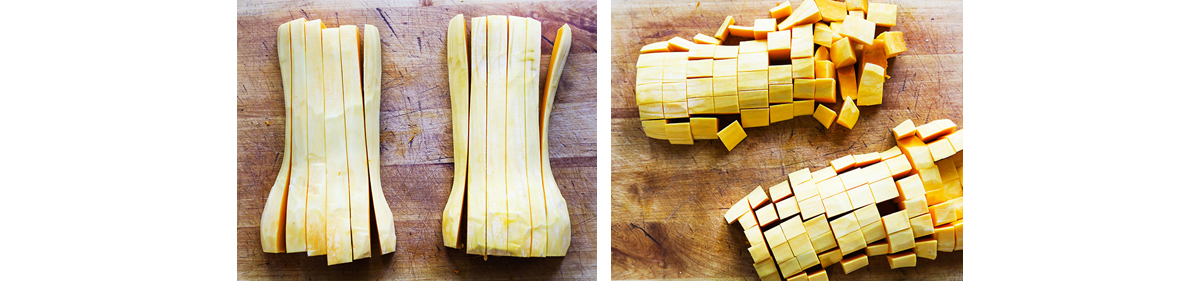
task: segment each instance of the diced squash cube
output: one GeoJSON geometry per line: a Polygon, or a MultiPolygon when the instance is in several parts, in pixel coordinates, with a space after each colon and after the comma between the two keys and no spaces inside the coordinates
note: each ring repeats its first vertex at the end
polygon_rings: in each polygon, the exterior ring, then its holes
{"type": "Polygon", "coordinates": [[[667,41],[668,45],[668,49],[672,52],[685,52],[690,50],[695,44],[695,43],[686,39],[678,37],[671,38],[667,41]]]}
{"type": "Polygon", "coordinates": [[[815,101],[811,100],[797,100],[793,102],[793,116],[800,116],[813,115],[815,108],[815,101]]]}
{"type": "Polygon", "coordinates": [[[838,237],[836,239],[840,250],[844,251],[848,253],[864,249],[867,245],[865,240],[860,230],[857,229],[844,236],[838,237]]]}
{"type": "Polygon", "coordinates": [[[687,96],[687,85],[686,80],[680,82],[662,83],[662,98],[664,103],[679,102],[686,102],[687,96]]]}
{"type": "MultiPolygon", "coordinates": [[[[836,113],[832,110],[828,108],[823,105],[818,105],[815,111],[812,116],[819,122],[827,129],[831,126],[836,117],[836,113]]],[[[818,79],[819,83],[822,79],[818,79]]]]}
{"type": "Polygon", "coordinates": [[[906,210],[899,210],[899,211],[883,216],[881,219],[884,224],[884,227],[887,233],[890,234],[898,232],[902,230],[908,229],[911,227],[909,217],[906,210]]]}
{"type": "MultiPolygon", "coordinates": [[[[808,167],[803,169],[799,170],[789,173],[788,178],[789,182],[793,188],[794,192],[797,190],[798,186],[811,180],[811,173],[808,167]]],[[[799,191],[795,193],[800,194],[799,191]]]]}
{"type": "Polygon", "coordinates": [[[793,29],[796,27],[818,22],[822,19],[819,8],[811,1],[803,1],[790,15],[777,25],[778,30],[793,29]]]}
{"type": "MultiPolygon", "coordinates": [[[[739,46],[735,45],[716,45],[714,51],[713,58],[718,60],[723,59],[735,59],[739,53],[739,46]]],[[[737,61],[734,61],[735,66],[737,61]]]]}
{"type": "Polygon", "coordinates": [[[914,251],[918,257],[924,258],[932,260],[936,259],[937,253],[937,245],[938,241],[932,237],[924,237],[926,238],[919,239],[915,241],[914,251]]]}
{"type": "MultiPolygon", "coordinates": [[[[954,148],[956,152],[963,152],[963,134],[961,130],[959,130],[944,137],[949,140],[951,144],[954,148]]],[[[958,158],[955,163],[961,163],[961,153],[958,153],[958,158]]]]}
{"type": "Polygon", "coordinates": [[[836,72],[833,62],[828,60],[816,60],[814,63],[814,76],[817,78],[835,78],[836,72]]]}
{"type": "Polygon", "coordinates": [[[685,96],[689,98],[713,97],[712,84],[712,78],[706,78],[691,78],[686,80],[685,96]]]}
{"type": "Polygon", "coordinates": [[[855,167],[862,167],[880,162],[881,160],[880,156],[878,152],[872,152],[868,153],[862,154],[857,154],[853,156],[855,161],[855,167]]]}
{"type": "Polygon", "coordinates": [[[750,253],[752,258],[756,263],[766,261],[771,258],[770,253],[768,246],[764,243],[760,244],[753,244],[748,250],[750,253]]]}
{"type": "MultiPolygon", "coordinates": [[[[714,110],[716,114],[735,114],[740,112],[739,102],[739,98],[736,94],[732,96],[720,96],[714,97],[714,110]]],[[[905,165],[907,165],[907,161],[905,161],[905,165]]]]}
{"type": "Polygon", "coordinates": [[[956,240],[956,236],[955,229],[954,225],[943,225],[945,226],[936,227],[934,230],[934,234],[933,238],[938,241],[937,246],[937,251],[948,252],[952,252],[955,250],[956,240]]]}
{"type": "MultiPolygon", "coordinates": [[[[847,170],[838,176],[847,190],[851,188],[858,187],[864,185],[868,183],[865,176],[860,169],[854,169],[850,170],[847,170]]],[[[850,160],[852,161],[853,157],[850,155],[848,155],[850,160]]],[[[853,164],[848,167],[853,167],[853,164]]]]}
{"type": "Polygon", "coordinates": [[[835,195],[843,192],[846,190],[839,176],[835,176],[826,180],[816,181],[816,186],[820,195],[824,198],[828,198],[835,195]]]}
{"type": "Polygon", "coordinates": [[[729,25],[728,30],[730,35],[740,37],[749,38],[754,39],[754,26],[747,26],[729,25]]]}
{"type": "Polygon", "coordinates": [[[810,56],[805,58],[792,58],[792,72],[791,79],[810,79],[815,78],[815,68],[814,61],[810,56]]]}
{"type": "Polygon", "coordinates": [[[713,77],[712,81],[713,87],[713,97],[730,96],[736,96],[737,92],[737,76],[720,76],[718,77],[713,77]]]}
{"type": "Polygon", "coordinates": [[[739,41],[739,55],[743,54],[762,53],[767,52],[768,46],[766,40],[749,40],[745,41],[739,41]]]}
{"type": "Polygon", "coordinates": [[[931,142],[937,138],[946,134],[950,133],[950,131],[946,129],[941,128],[938,124],[934,122],[930,122],[920,126],[916,127],[916,137],[923,142],[927,143],[931,142]]]}
{"type": "Polygon", "coordinates": [[[830,161],[831,166],[834,168],[835,172],[841,173],[849,169],[854,167],[854,159],[852,155],[847,155],[830,161]]]}
{"type": "Polygon", "coordinates": [[[834,65],[833,68],[842,68],[853,65],[857,61],[851,45],[851,40],[847,38],[843,38],[833,43],[833,44],[830,48],[830,58],[834,65]]]}
{"type": "Polygon", "coordinates": [[[957,220],[957,214],[954,209],[950,208],[950,202],[944,202],[939,204],[933,205],[929,207],[930,215],[931,213],[933,219],[934,225],[941,225],[953,222],[957,220]]]}
{"type": "Polygon", "coordinates": [[[884,68],[878,65],[871,63],[866,63],[857,89],[859,97],[858,102],[858,106],[878,105],[882,103],[883,91],[883,86],[885,81],[884,68]]]}
{"type": "Polygon", "coordinates": [[[931,214],[924,214],[910,219],[910,225],[913,231],[914,237],[922,237],[928,235],[934,234],[934,226],[931,214]]]}
{"type": "Polygon", "coordinates": [[[962,198],[962,188],[961,181],[958,177],[956,179],[944,182],[944,188],[946,197],[950,199],[958,198],[962,198]]]}
{"type": "Polygon", "coordinates": [[[929,143],[928,148],[933,159],[936,161],[942,160],[948,158],[956,153],[955,149],[952,145],[948,139],[942,138],[929,143]]]}
{"type": "Polygon", "coordinates": [[[860,112],[857,107],[854,103],[852,99],[846,99],[841,110],[837,119],[837,123],[851,130],[856,123],[859,116],[860,112]]]}
{"type": "Polygon", "coordinates": [[[865,241],[869,243],[886,239],[887,235],[886,231],[883,226],[883,221],[875,221],[877,222],[870,223],[861,227],[860,231],[861,231],[865,241]]]}
{"type": "Polygon", "coordinates": [[[738,91],[768,90],[769,80],[769,75],[767,69],[756,71],[738,71],[738,82],[737,86],[738,91]]]}
{"type": "MultiPolygon", "coordinates": [[[[814,100],[819,103],[836,103],[836,81],[832,78],[816,78],[814,84],[814,100]]],[[[830,119],[830,124],[832,124],[833,119],[830,119]]]]}
{"type": "Polygon", "coordinates": [[[744,229],[748,229],[758,227],[757,216],[753,209],[746,214],[742,216],[738,219],[740,226],[744,229]]]}
{"type": "Polygon", "coordinates": [[[774,202],[778,202],[788,197],[792,196],[790,185],[786,181],[775,185],[767,189],[770,199],[774,202]]]}
{"type": "Polygon", "coordinates": [[[911,166],[906,157],[894,157],[883,161],[888,167],[892,174],[893,179],[894,178],[910,174],[911,170],[911,166]]]}
{"type": "Polygon", "coordinates": [[[847,193],[843,192],[834,195],[828,198],[822,199],[826,212],[826,214],[830,216],[835,216],[840,215],[853,210],[852,206],[847,193]]]}
{"type": "Polygon", "coordinates": [[[899,5],[882,3],[869,3],[868,6],[867,20],[875,23],[876,25],[884,27],[894,27],[897,22],[897,9],[899,5]]]}
{"type": "Polygon", "coordinates": [[[900,203],[900,208],[906,211],[909,216],[915,217],[920,215],[925,214],[930,212],[929,207],[927,203],[926,198],[922,197],[906,200],[900,203]]]}
{"type": "Polygon", "coordinates": [[[813,183],[817,183],[837,176],[837,172],[831,167],[826,167],[811,174],[813,183]]]}
{"type": "Polygon", "coordinates": [[[843,21],[847,14],[846,3],[832,0],[815,0],[816,6],[819,8],[823,21],[843,21]]]}
{"type": "Polygon", "coordinates": [[[956,241],[955,246],[955,251],[963,250],[963,221],[960,220],[953,223],[955,234],[956,241]]]}
{"type": "Polygon", "coordinates": [[[857,43],[865,45],[873,45],[876,26],[874,22],[869,21],[861,17],[847,17],[840,28],[839,33],[845,37],[850,39],[857,43]]]}
{"type": "Polygon", "coordinates": [[[635,86],[635,96],[638,105],[657,103],[663,102],[662,89],[662,84],[646,84],[644,85],[639,85],[635,86]]]}
{"type": "MultiPolygon", "coordinates": [[[[782,276],[792,276],[803,272],[803,269],[796,259],[789,255],[789,259],[779,264],[779,269],[782,276]]],[[[790,255],[792,251],[787,250],[790,255]]]]}
{"type": "MultiPolygon", "coordinates": [[[[808,237],[807,232],[789,233],[785,229],[785,234],[790,236],[788,243],[789,247],[794,254],[798,253],[801,254],[813,251],[812,245],[808,237]]],[[[803,231],[803,221],[796,219],[792,219],[787,222],[796,221],[800,223],[798,228],[803,231]]],[[[815,254],[812,259],[815,260],[815,254]]]]}
{"type": "MultiPolygon", "coordinates": [[[[808,248],[809,250],[796,254],[795,260],[801,265],[802,270],[810,268],[816,266],[820,264],[818,256],[816,252],[812,248],[810,240],[806,239],[801,243],[809,245],[808,248]]],[[[800,272],[798,276],[807,278],[804,272],[800,272]]],[[[797,253],[797,247],[793,247],[793,253],[797,253]]],[[[812,280],[810,279],[799,279],[802,280],[812,280]]]]}
{"type": "Polygon", "coordinates": [[[723,129],[718,133],[718,137],[722,142],[726,148],[730,151],[740,143],[747,136],[746,134],[738,122],[739,121],[734,121],[733,123],[723,129]]]}
{"type": "MultiPolygon", "coordinates": [[[[769,109],[770,115],[770,123],[774,123],[793,119],[793,106],[791,102],[787,103],[771,105],[769,109]]],[[[784,85],[787,86],[791,85],[784,85]]]]}
{"type": "Polygon", "coordinates": [[[889,58],[894,57],[899,54],[907,50],[903,37],[903,33],[899,31],[888,31],[880,34],[877,38],[884,40],[884,44],[885,52],[889,58]]]}
{"type": "Polygon", "coordinates": [[[792,12],[792,7],[789,0],[782,3],[780,3],[776,6],[769,10],[771,17],[777,20],[783,18],[790,16],[792,12]]]}
{"type": "Polygon", "coordinates": [[[691,131],[691,127],[690,123],[685,122],[683,123],[674,123],[666,124],[665,127],[668,139],[692,139],[691,131]]]}
{"type": "Polygon", "coordinates": [[[811,273],[808,274],[808,281],[829,281],[828,275],[824,269],[820,269],[815,272],[811,273]]]}
{"type": "Polygon", "coordinates": [[[793,79],[793,92],[792,99],[798,99],[811,100],[815,98],[816,84],[816,79],[793,79]]]}
{"type": "Polygon", "coordinates": [[[876,204],[884,202],[888,200],[899,198],[898,187],[890,176],[868,184],[870,188],[876,204]]]}
{"type": "Polygon", "coordinates": [[[943,183],[940,177],[940,171],[937,170],[936,166],[930,168],[924,169],[919,169],[917,174],[921,179],[924,188],[927,192],[943,188],[943,183]]]}
{"type": "Polygon", "coordinates": [[[846,191],[847,194],[850,199],[851,205],[854,208],[860,208],[875,203],[875,199],[873,197],[869,186],[863,185],[855,188],[851,188],[846,191]]]}
{"type": "Polygon", "coordinates": [[[688,78],[711,77],[713,76],[713,65],[714,61],[711,59],[702,59],[698,60],[690,60],[687,62],[686,77],[688,78]]]}
{"type": "MultiPolygon", "coordinates": [[[[738,91],[739,105],[742,109],[753,108],[764,108],[769,106],[768,92],[765,88],[764,90],[760,90],[738,91]]],[[[749,124],[745,124],[746,127],[753,127],[749,124]]],[[[765,122],[768,119],[764,119],[765,122]]]]}
{"type": "Polygon", "coordinates": [[[636,64],[636,68],[643,68],[655,66],[662,66],[664,61],[665,55],[662,53],[644,53],[639,55],[639,58],[636,64]]]}
{"type": "Polygon", "coordinates": [[[905,252],[892,255],[888,255],[888,261],[890,269],[895,269],[905,267],[915,267],[916,265],[917,257],[915,253],[911,251],[907,251],[909,252],[905,252]]]}
{"type": "Polygon", "coordinates": [[[767,39],[767,34],[771,32],[777,31],[776,21],[772,18],[768,19],[756,19],[753,26],[754,38],[757,40],[762,40],[767,39]]]}
{"type": "Polygon", "coordinates": [[[715,101],[713,97],[701,97],[699,98],[688,98],[688,105],[689,115],[700,114],[715,114],[715,101]]]}
{"type": "Polygon", "coordinates": [[[822,46],[818,48],[817,48],[813,55],[814,61],[819,61],[823,60],[827,61],[830,60],[829,52],[828,47],[822,46]]]}
{"type": "MultiPolygon", "coordinates": [[[[769,248],[774,248],[779,245],[786,244],[787,240],[785,235],[780,225],[776,225],[776,226],[768,228],[763,232],[769,248]]],[[[773,214],[774,208],[770,208],[769,206],[762,209],[771,209],[773,214]]],[[[760,216],[760,222],[762,221],[760,216]]]]}
{"type": "MultiPolygon", "coordinates": [[[[857,270],[868,266],[868,260],[867,255],[861,253],[851,255],[844,258],[841,262],[842,267],[845,273],[848,274],[857,270]]],[[[849,252],[854,252],[852,251],[846,251],[849,252]]]]}
{"type": "Polygon", "coordinates": [[[750,245],[766,244],[764,235],[761,230],[761,228],[755,225],[750,228],[744,230],[744,233],[748,240],[750,245]]]}
{"type": "Polygon", "coordinates": [[[768,68],[768,85],[783,85],[785,84],[790,85],[792,82],[792,65],[770,65],[768,68]]]}
{"type": "Polygon", "coordinates": [[[927,145],[914,136],[897,140],[897,144],[908,159],[914,169],[921,169],[936,168],[933,163],[932,156],[929,151],[927,145]]]}
{"type": "Polygon", "coordinates": [[[719,139],[717,134],[718,130],[717,118],[709,117],[692,117],[690,120],[692,136],[696,139],[719,139]]]}
{"type": "Polygon", "coordinates": [[[823,23],[819,22],[814,24],[813,42],[818,45],[826,47],[831,47],[835,41],[834,38],[836,34],[830,26],[823,23]]]}
{"type": "Polygon", "coordinates": [[[887,241],[890,246],[889,253],[896,253],[905,250],[912,249],[915,245],[915,240],[911,229],[905,229],[903,230],[889,234],[887,241]]]}
{"type": "MultiPolygon", "coordinates": [[[[804,227],[802,219],[797,218],[793,218],[789,216],[782,216],[786,219],[781,224],[781,226],[785,236],[789,241],[798,236],[807,232],[804,227]]],[[[794,206],[796,206],[796,200],[794,196],[790,196],[780,201],[781,202],[789,201],[794,206]]],[[[777,203],[777,210],[782,209],[788,209],[793,208],[787,206],[783,207],[779,207],[777,203]]],[[[785,186],[786,182],[784,182],[785,186]]]]}
{"type": "MultiPolygon", "coordinates": [[[[860,80],[865,68],[866,64],[869,63],[880,66],[886,70],[888,65],[886,53],[884,47],[883,39],[875,39],[873,45],[856,45],[862,47],[858,63],[860,80]]],[[[881,73],[887,73],[885,71],[881,73]]]]}
{"type": "Polygon", "coordinates": [[[751,208],[756,210],[760,208],[769,202],[769,197],[765,191],[761,186],[757,186],[755,189],[750,192],[747,196],[748,203],[750,204],[751,208]]]}
{"type": "Polygon", "coordinates": [[[760,52],[758,53],[749,53],[739,54],[738,59],[738,71],[742,72],[763,71],[765,76],[765,72],[768,68],[769,64],[769,59],[766,52],[760,52]]]}
{"type": "Polygon", "coordinates": [[[721,25],[716,32],[713,37],[716,39],[723,41],[727,38],[730,32],[729,30],[729,26],[735,24],[735,19],[731,16],[727,16],[723,21],[721,25]]]}
{"type": "Polygon", "coordinates": [[[668,42],[664,41],[660,41],[662,42],[657,42],[645,45],[640,51],[642,53],[649,53],[666,52],[670,51],[668,42]]]}
{"type": "Polygon", "coordinates": [[[959,177],[958,171],[955,164],[952,159],[942,159],[944,160],[935,161],[935,166],[937,166],[940,173],[940,176],[944,183],[947,181],[958,179],[959,177]]]}
{"type": "MultiPolygon", "coordinates": [[[[792,39],[791,30],[782,30],[778,31],[773,31],[768,33],[766,38],[767,40],[767,49],[768,55],[771,60],[785,60],[790,58],[791,52],[791,43],[792,39]]],[[[774,26],[772,22],[772,27],[774,26]]]]}
{"type": "Polygon", "coordinates": [[[843,252],[839,249],[834,249],[827,252],[822,253],[817,256],[820,261],[822,267],[828,267],[833,265],[839,262],[843,259],[843,252]]]}
{"type": "Polygon", "coordinates": [[[905,201],[917,198],[925,198],[925,189],[918,175],[911,175],[896,182],[899,189],[900,196],[898,197],[903,201],[905,201]]]}
{"type": "Polygon", "coordinates": [[[743,197],[733,204],[730,208],[725,214],[725,218],[728,224],[731,224],[751,209],[750,208],[747,198],[743,197]]]}
{"type": "Polygon", "coordinates": [[[880,153],[880,157],[885,160],[893,158],[902,155],[902,154],[898,146],[894,146],[885,151],[880,153]]]}
{"type": "MultiPolygon", "coordinates": [[[[816,236],[832,232],[832,230],[827,219],[827,216],[817,216],[816,218],[810,219],[805,221],[804,224],[806,231],[809,235],[810,239],[815,240],[816,236]]],[[[820,249],[817,251],[823,251],[827,249],[820,249]]],[[[814,247],[817,246],[814,241],[814,247]]]]}
{"type": "Polygon", "coordinates": [[[833,232],[835,237],[842,237],[850,234],[854,231],[860,229],[860,227],[855,216],[853,215],[847,215],[829,222],[831,228],[833,232]]]}
{"type": "Polygon", "coordinates": [[[721,44],[722,40],[713,37],[705,34],[698,33],[693,37],[693,41],[697,44],[696,47],[702,47],[699,45],[717,45],[721,44]]]}
{"type": "Polygon", "coordinates": [[[876,256],[887,255],[889,250],[889,246],[886,241],[881,241],[873,243],[868,244],[866,251],[867,256],[876,256]]]}
{"type": "MultiPolygon", "coordinates": [[[[744,125],[743,126],[747,128],[768,126],[770,123],[770,112],[769,108],[746,108],[741,110],[741,121],[744,125]]],[[[763,91],[764,98],[763,99],[765,102],[765,91],[763,91]]]]}
{"type": "Polygon", "coordinates": [[[893,128],[893,133],[896,140],[903,139],[915,135],[916,131],[916,127],[911,119],[907,119],[897,126],[898,127],[893,128]]]}
{"type": "Polygon", "coordinates": [[[798,38],[794,38],[790,39],[790,44],[792,47],[789,51],[789,57],[794,59],[801,58],[810,58],[813,56],[814,52],[813,44],[811,35],[810,37],[798,38]]]}
{"type": "MultiPolygon", "coordinates": [[[[775,208],[771,204],[769,200],[765,207],[755,210],[756,218],[760,227],[772,224],[778,221],[779,218],[775,208]]],[[[771,239],[771,233],[769,228],[768,231],[764,232],[769,243],[771,239]]],[[[782,238],[782,234],[780,234],[782,238]]]]}
{"type": "MultiPolygon", "coordinates": [[[[692,60],[705,59],[712,59],[715,54],[716,45],[702,44],[695,44],[688,52],[688,59],[692,60]]],[[[698,36],[708,36],[706,35],[698,34],[698,36]]]]}
{"type": "Polygon", "coordinates": [[[657,84],[661,84],[663,80],[663,66],[658,65],[642,68],[638,68],[636,72],[636,85],[657,84]]]}
{"type": "MultiPolygon", "coordinates": [[[[805,199],[798,201],[798,205],[800,209],[801,213],[801,217],[804,219],[810,219],[817,216],[825,213],[824,207],[822,199],[819,195],[815,195],[805,199]]],[[[805,184],[811,184],[810,182],[805,184]]]]}

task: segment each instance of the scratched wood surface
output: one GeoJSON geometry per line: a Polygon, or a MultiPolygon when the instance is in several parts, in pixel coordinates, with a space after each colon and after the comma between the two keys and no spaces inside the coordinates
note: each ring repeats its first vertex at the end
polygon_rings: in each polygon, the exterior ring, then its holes
{"type": "Polygon", "coordinates": [[[237,264],[239,279],[419,279],[434,280],[463,279],[596,279],[596,188],[596,2],[579,1],[530,1],[507,3],[465,3],[454,1],[321,1],[244,1],[238,1],[237,130],[238,169],[237,264]],[[556,30],[565,23],[572,27],[574,38],[550,122],[551,166],[570,209],[573,240],[566,257],[532,259],[468,256],[461,250],[442,247],[441,214],[448,197],[453,175],[453,152],[444,38],[450,18],[460,13],[467,17],[498,14],[531,17],[543,22],[541,72],[543,83],[556,30]],[[276,45],[277,25],[301,17],[324,20],[327,26],[372,24],[380,29],[383,55],[381,122],[381,147],[384,193],[394,213],[398,244],[396,253],[328,267],[324,256],[308,257],[304,254],[265,254],[260,248],[259,223],[264,203],[282,160],[285,128],[283,100],[276,45]]]}
{"type": "MultiPolygon", "coordinates": [[[[646,137],[641,127],[634,96],[635,64],[641,46],[678,36],[688,39],[698,33],[713,34],[726,15],[733,15],[739,25],[752,25],[753,19],[769,17],[768,10],[778,1],[623,1],[613,3],[612,130],[612,279],[661,279],[694,278],[740,280],[757,278],[747,249],[749,245],[739,225],[726,225],[722,216],[731,204],[759,185],[767,187],[786,180],[786,174],[795,170],[829,166],[829,161],[848,154],[887,150],[895,144],[889,129],[907,118],[919,124],[946,117],[963,128],[963,80],[962,1],[883,1],[900,4],[897,26],[889,29],[904,32],[909,51],[890,61],[883,105],[864,108],[853,131],[837,125],[825,130],[814,118],[806,116],[764,127],[746,129],[748,137],[732,151],[727,151],[719,141],[697,141],[694,146],[676,145],[646,137]]],[[[832,280],[962,279],[962,251],[953,253],[940,253],[935,261],[920,259],[917,267],[891,271],[885,258],[871,257],[869,267],[847,275],[837,266],[828,269],[832,280]]],[[[722,128],[736,119],[722,116],[719,121],[722,128]]]]}

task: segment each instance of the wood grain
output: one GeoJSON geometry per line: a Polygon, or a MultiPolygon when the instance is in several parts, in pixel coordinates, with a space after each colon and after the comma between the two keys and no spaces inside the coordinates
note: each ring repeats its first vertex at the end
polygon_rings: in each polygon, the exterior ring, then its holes
{"type": "MultiPolygon", "coordinates": [[[[804,168],[821,168],[829,165],[829,161],[848,154],[883,151],[895,145],[889,130],[907,118],[919,124],[942,118],[950,119],[963,128],[963,80],[962,1],[881,1],[899,4],[898,26],[889,29],[904,32],[908,51],[889,62],[883,105],[864,108],[853,131],[837,125],[825,130],[813,117],[805,116],[765,127],[746,129],[748,137],[732,151],[727,151],[719,141],[698,141],[692,146],[670,144],[666,141],[649,139],[642,130],[634,97],[635,64],[641,46],[678,36],[689,40],[697,33],[713,34],[726,15],[732,15],[740,25],[751,25],[754,19],[769,17],[768,11],[778,1],[618,1],[613,3],[612,130],[612,279],[757,279],[748,250],[749,245],[739,226],[725,224],[722,216],[729,206],[757,186],[769,187],[785,180],[787,173],[804,168]]],[[[933,261],[920,259],[916,268],[889,270],[885,258],[872,257],[868,268],[845,275],[838,266],[828,269],[832,280],[962,279],[962,252],[942,253],[933,261]]],[[[719,118],[722,127],[737,119],[733,115],[719,118]]]]}
{"type": "Polygon", "coordinates": [[[596,279],[596,95],[596,3],[584,1],[545,1],[502,3],[426,1],[238,1],[237,131],[238,167],[237,257],[239,279],[596,279]],[[468,256],[461,250],[441,247],[441,213],[449,195],[453,172],[453,149],[444,39],[449,18],[461,13],[468,17],[498,14],[531,17],[543,23],[541,78],[543,82],[555,32],[564,22],[573,28],[574,39],[550,121],[551,165],[570,210],[572,225],[572,244],[566,257],[532,259],[468,256]],[[308,257],[303,254],[263,254],[259,240],[259,220],[268,193],[282,160],[285,124],[281,81],[275,44],[277,25],[301,17],[324,20],[327,26],[373,24],[381,30],[383,54],[381,137],[384,193],[394,213],[398,244],[396,253],[329,267],[323,257],[308,257]]]}

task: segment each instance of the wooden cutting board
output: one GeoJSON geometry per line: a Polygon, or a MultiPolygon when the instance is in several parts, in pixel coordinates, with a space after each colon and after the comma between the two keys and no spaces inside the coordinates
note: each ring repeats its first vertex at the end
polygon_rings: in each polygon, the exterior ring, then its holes
{"type": "Polygon", "coordinates": [[[596,279],[596,118],[596,3],[584,1],[543,1],[497,4],[432,1],[338,1],[334,3],[303,1],[238,1],[237,38],[237,136],[238,163],[237,255],[238,279],[596,279]],[[542,22],[542,79],[543,83],[556,30],[565,23],[572,27],[574,38],[550,121],[551,163],[556,179],[570,207],[572,242],[566,257],[533,259],[469,256],[461,250],[442,247],[441,214],[448,198],[453,175],[453,151],[444,37],[450,18],[460,13],[469,18],[494,14],[531,17],[542,22]],[[276,45],[277,25],[298,18],[322,19],[328,27],[370,24],[380,28],[383,54],[381,147],[384,194],[394,213],[398,244],[396,253],[329,267],[324,256],[308,257],[304,254],[265,254],[260,247],[259,225],[263,206],[282,161],[285,128],[283,96],[276,45]]]}
{"type": "MultiPolygon", "coordinates": [[[[642,130],[634,97],[635,65],[641,46],[679,36],[690,40],[696,33],[713,34],[727,15],[733,15],[739,25],[751,25],[757,18],[769,18],[768,10],[778,1],[671,1],[618,1],[613,4],[612,131],[612,279],[671,279],[676,278],[757,279],[748,250],[749,245],[739,225],[726,225],[722,216],[731,204],[761,184],[765,188],[786,180],[787,173],[805,168],[822,168],[840,156],[886,150],[896,144],[889,130],[908,118],[919,124],[938,119],[950,119],[963,128],[963,46],[962,1],[881,1],[899,4],[898,26],[889,29],[904,32],[908,51],[889,62],[883,105],[862,108],[860,119],[852,131],[835,124],[829,130],[807,115],[765,127],[746,129],[748,137],[730,152],[718,141],[697,141],[695,145],[671,145],[667,141],[648,138],[642,130]]],[[[836,265],[828,269],[832,280],[962,279],[962,251],[939,254],[936,260],[920,259],[916,268],[890,270],[884,257],[870,257],[870,266],[847,275],[836,265]]],[[[736,119],[732,116],[719,118],[722,128],[736,119]]]]}

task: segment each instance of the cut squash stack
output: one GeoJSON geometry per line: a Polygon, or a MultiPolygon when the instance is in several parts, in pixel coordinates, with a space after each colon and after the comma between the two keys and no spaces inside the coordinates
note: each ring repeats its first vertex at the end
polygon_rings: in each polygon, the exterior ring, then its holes
{"type": "Polygon", "coordinates": [[[261,222],[261,240],[264,253],[307,252],[309,256],[326,255],[329,266],[372,256],[372,242],[377,240],[383,255],[395,251],[395,231],[391,211],[382,192],[379,164],[379,111],[381,67],[381,53],[378,29],[371,25],[365,25],[360,56],[360,40],[357,26],[347,25],[327,29],[320,20],[298,19],[281,25],[278,30],[278,50],[283,83],[286,123],[284,159],[274,185],[269,193],[261,222]],[[378,233],[377,239],[371,236],[372,228],[378,233]]]}
{"type": "MultiPolygon", "coordinates": [[[[708,135],[689,134],[681,129],[703,118],[725,114],[740,114],[739,127],[759,127],[809,114],[827,129],[835,122],[851,130],[858,120],[859,108],[883,103],[883,88],[888,60],[907,50],[900,31],[889,31],[876,35],[877,28],[895,27],[898,5],[860,1],[806,0],[794,9],[788,1],[769,10],[771,18],[756,19],[751,26],[737,26],[732,16],[726,17],[714,36],[698,34],[692,42],[678,37],[644,46],[637,61],[635,95],[645,133],[652,138],[666,140],[673,144],[692,144],[695,139],[709,139],[708,135]],[[823,104],[837,104],[839,96],[845,101],[838,112],[823,104]]],[[[703,123],[705,133],[714,129],[718,124],[703,123]]],[[[738,142],[722,139],[731,150],[738,142]]]]}
{"type": "Polygon", "coordinates": [[[830,166],[814,171],[804,169],[789,174],[788,179],[767,189],[760,186],[731,206],[725,215],[726,223],[740,223],[751,246],[749,250],[759,277],[764,280],[829,280],[824,268],[840,263],[846,273],[868,266],[868,256],[885,256],[890,268],[915,267],[918,257],[934,260],[938,253],[963,250],[963,203],[962,198],[963,134],[951,120],[941,119],[917,127],[908,119],[893,130],[897,140],[897,146],[883,152],[849,155],[830,161],[830,166]]]}
{"type": "Polygon", "coordinates": [[[491,16],[471,18],[469,38],[466,22],[461,13],[450,20],[447,37],[447,56],[453,125],[455,175],[449,199],[443,214],[443,240],[446,247],[465,248],[468,255],[530,257],[564,256],[570,244],[571,229],[567,207],[550,170],[548,150],[548,119],[571,40],[570,28],[564,25],[556,35],[544,92],[539,92],[538,83],[541,49],[541,23],[534,19],[511,16],[491,16]]]}

